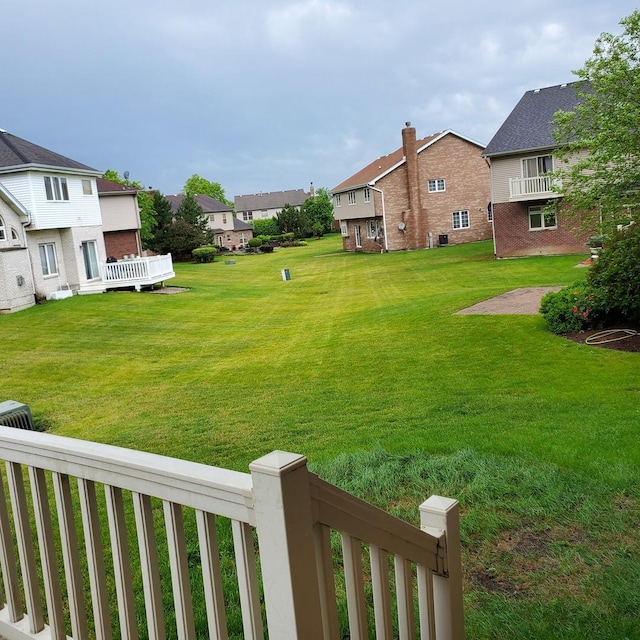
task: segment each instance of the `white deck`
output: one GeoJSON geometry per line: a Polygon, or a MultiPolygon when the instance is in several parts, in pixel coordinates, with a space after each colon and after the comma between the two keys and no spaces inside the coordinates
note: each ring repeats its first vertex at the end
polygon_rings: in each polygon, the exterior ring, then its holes
{"type": "Polygon", "coordinates": [[[102,263],[101,268],[101,274],[104,285],[107,289],[112,288],[134,287],[139,291],[142,287],[156,284],[175,277],[172,261],[171,254],[149,257],[125,259],[112,263],[102,263]]]}

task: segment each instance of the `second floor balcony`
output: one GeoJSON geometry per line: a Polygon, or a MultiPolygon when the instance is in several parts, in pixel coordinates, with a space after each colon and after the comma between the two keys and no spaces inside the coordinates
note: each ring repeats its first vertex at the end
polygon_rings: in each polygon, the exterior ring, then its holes
{"type": "Polygon", "coordinates": [[[557,198],[561,196],[559,192],[555,190],[560,184],[558,180],[554,180],[551,176],[545,175],[525,178],[509,178],[509,201],[516,201],[533,200],[537,199],[546,200],[552,198],[557,198]]]}

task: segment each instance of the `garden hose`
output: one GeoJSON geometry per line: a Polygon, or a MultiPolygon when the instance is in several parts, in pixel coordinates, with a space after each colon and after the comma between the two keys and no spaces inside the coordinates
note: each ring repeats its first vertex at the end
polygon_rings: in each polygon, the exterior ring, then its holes
{"type": "Polygon", "coordinates": [[[621,340],[629,338],[638,335],[639,332],[633,329],[611,329],[607,330],[604,330],[591,335],[585,339],[585,344],[594,345],[598,345],[621,340]],[[614,334],[622,334],[616,336],[614,334]],[[609,337],[614,336],[616,337],[609,337]]]}

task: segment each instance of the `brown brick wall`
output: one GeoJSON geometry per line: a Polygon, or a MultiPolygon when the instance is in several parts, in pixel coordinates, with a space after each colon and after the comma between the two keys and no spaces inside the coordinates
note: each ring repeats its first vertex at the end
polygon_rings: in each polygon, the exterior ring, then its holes
{"type": "Polygon", "coordinates": [[[497,257],[512,257],[538,255],[556,255],[570,253],[587,253],[586,243],[590,234],[577,231],[574,224],[560,213],[557,217],[557,228],[529,231],[528,205],[537,205],[541,202],[518,202],[516,203],[495,203],[493,208],[495,231],[495,251],[497,257]]]}
{"type": "Polygon", "coordinates": [[[118,259],[122,259],[126,255],[130,254],[139,255],[140,249],[137,240],[137,233],[134,229],[128,231],[117,231],[104,233],[104,237],[106,252],[106,256],[112,256],[118,259]]]}

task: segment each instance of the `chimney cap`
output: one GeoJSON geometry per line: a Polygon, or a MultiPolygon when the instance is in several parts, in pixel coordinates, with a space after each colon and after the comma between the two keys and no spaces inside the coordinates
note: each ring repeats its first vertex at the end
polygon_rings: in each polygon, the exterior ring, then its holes
{"type": "Polygon", "coordinates": [[[410,121],[406,121],[405,123],[406,127],[411,127],[411,123],[410,121]]]}

